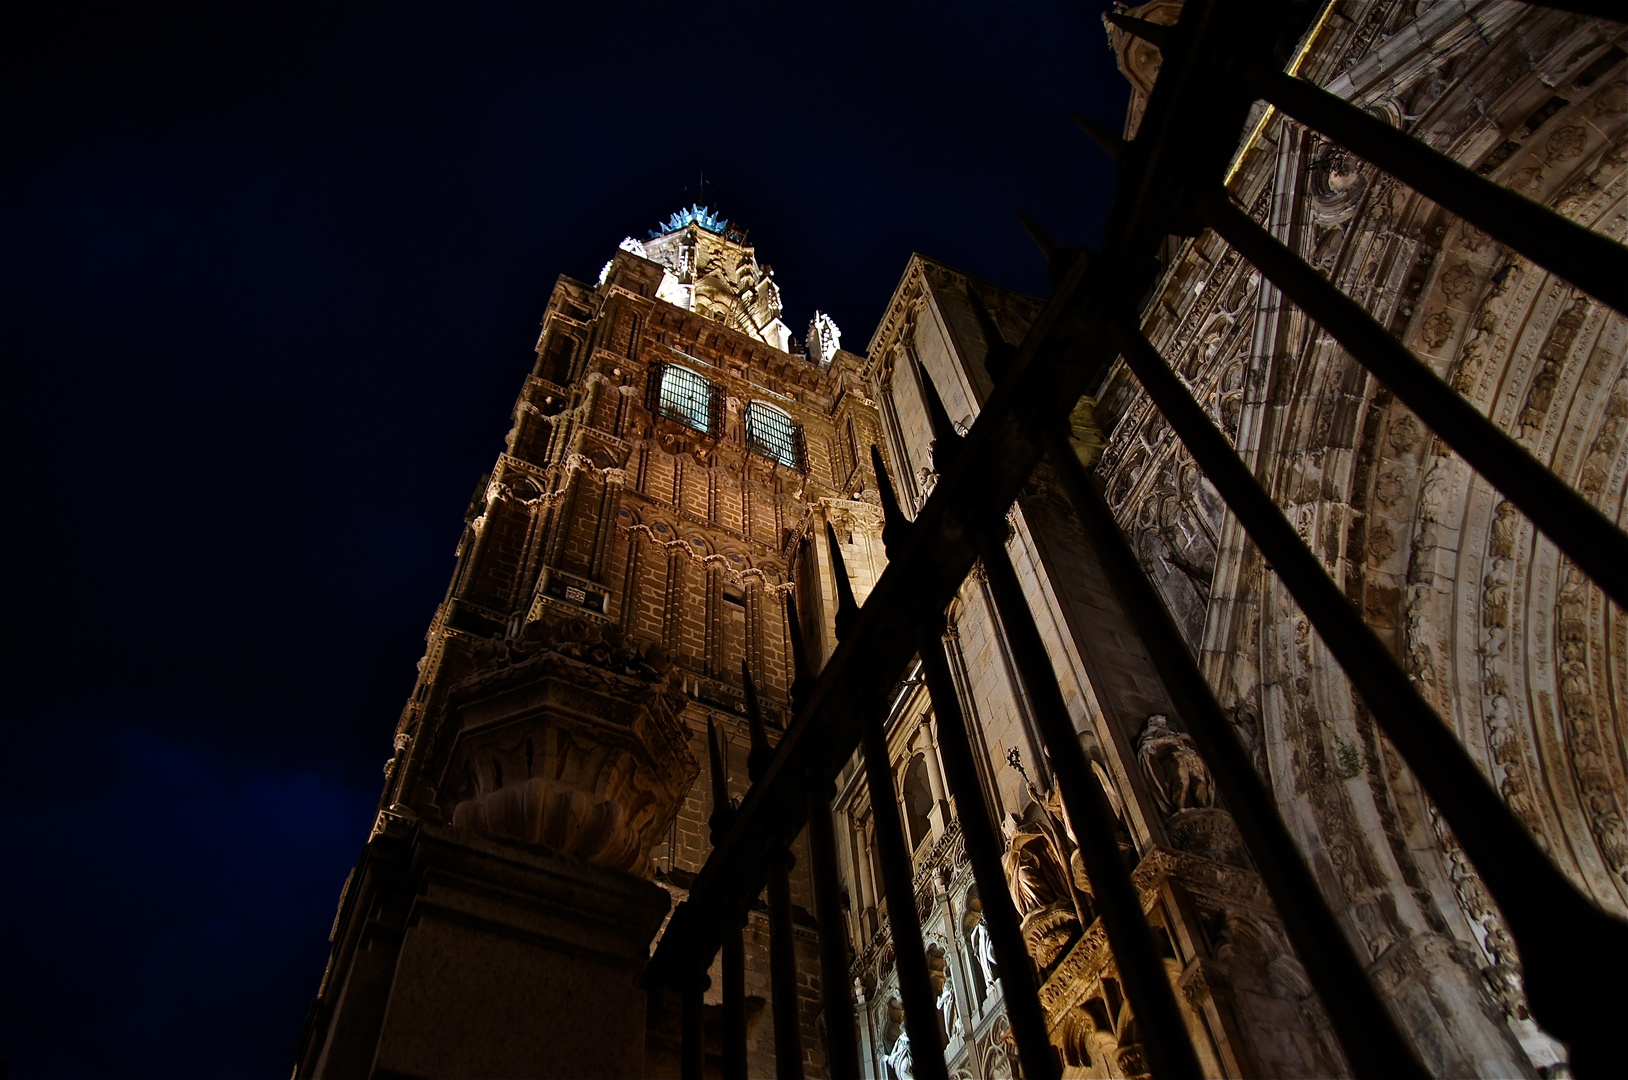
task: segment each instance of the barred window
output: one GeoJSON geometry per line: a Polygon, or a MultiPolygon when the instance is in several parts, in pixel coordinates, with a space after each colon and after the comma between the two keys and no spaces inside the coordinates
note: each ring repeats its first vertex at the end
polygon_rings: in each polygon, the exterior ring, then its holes
{"type": "Polygon", "coordinates": [[[660,415],[686,425],[698,431],[710,433],[712,429],[714,395],[716,391],[713,385],[701,375],[682,367],[667,364],[661,372],[658,406],[660,415]]]}
{"type": "Polygon", "coordinates": [[[798,429],[791,417],[782,411],[759,401],[747,402],[745,410],[745,422],[746,440],[749,447],[781,464],[794,469],[800,466],[798,429]]]}

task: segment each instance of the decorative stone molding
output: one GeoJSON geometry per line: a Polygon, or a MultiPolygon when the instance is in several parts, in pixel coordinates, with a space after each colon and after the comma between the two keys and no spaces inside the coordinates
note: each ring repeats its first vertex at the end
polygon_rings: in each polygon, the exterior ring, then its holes
{"type": "Polygon", "coordinates": [[[774,581],[770,573],[760,567],[747,567],[743,569],[731,566],[728,555],[714,552],[700,553],[688,542],[682,539],[661,538],[648,524],[636,523],[631,525],[617,524],[618,533],[643,536],[649,543],[665,552],[679,554],[691,561],[719,570],[726,580],[742,585],[753,580],[767,593],[777,596],[784,596],[795,590],[795,581],[774,581]]]}
{"type": "Polygon", "coordinates": [[[493,639],[477,649],[478,672],[452,691],[459,723],[443,788],[453,826],[649,878],[654,874],[650,856],[699,772],[679,712],[685,699],[662,647],[625,641],[615,628],[577,619],[555,624],[530,623],[518,639],[493,639]]]}

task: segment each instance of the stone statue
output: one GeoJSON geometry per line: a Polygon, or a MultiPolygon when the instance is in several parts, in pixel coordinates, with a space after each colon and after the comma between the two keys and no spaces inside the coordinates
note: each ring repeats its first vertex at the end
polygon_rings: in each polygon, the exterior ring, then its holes
{"type": "Polygon", "coordinates": [[[1042,971],[1054,964],[1090,920],[1085,914],[1086,902],[1071,886],[1068,866],[1059,852],[1051,821],[1020,820],[1015,815],[1007,821],[1006,831],[1009,847],[1003,858],[1003,867],[1030,954],[1042,971]]]}
{"type": "Polygon", "coordinates": [[[1018,915],[1022,917],[1031,912],[1069,898],[1066,872],[1054,848],[1052,839],[1037,825],[1021,821],[1016,815],[1010,815],[1004,829],[1009,848],[1003,857],[1003,867],[1018,915]]]}
{"type": "Polygon", "coordinates": [[[902,1030],[884,1060],[897,1080],[913,1080],[913,1061],[911,1055],[908,1031],[902,1030]]]}
{"type": "Polygon", "coordinates": [[[981,918],[971,931],[970,939],[974,955],[980,967],[986,987],[993,988],[998,977],[997,966],[992,939],[984,922],[981,918]]]}
{"type": "Polygon", "coordinates": [[[1138,741],[1138,757],[1162,812],[1167,815],[1190,809],[1208,809],[1215,805],[1214,787],[1208,768],[1198,753],[1190,736],[1171,729],[1166,715],[1151,715],[1138,741]]]}
{"type": "Polygon", "coordinates": [[[935,1003],[940,1015],[940,1021],[947,1037],[953,1039],[962,1036],[964,1029],[956,1007],[953,986],[947,979],[935,1003]]]}

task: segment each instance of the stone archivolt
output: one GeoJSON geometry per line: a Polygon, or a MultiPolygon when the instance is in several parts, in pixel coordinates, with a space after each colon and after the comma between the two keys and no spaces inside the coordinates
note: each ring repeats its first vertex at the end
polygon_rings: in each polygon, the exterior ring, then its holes
{"type": "MultiPolygon", "coordinates": [[[[1189,242],[1172,263],[1144,324],[1311,544],[1549,854],[1607,910],[1628,913],[1628,833],[1626,829],[1628,620],[1412,415],[1211,235],[1189,242]]],[[[1131,380],[1116,373],[1097,413],[1111,433],[1098,472],[1145,565],[1179,616],[1201,598],[1200,619],[1183,621],[1225,706],[1236,710],[1287,815],[1333,895],[1348,898],[1347,923],[1422,1044],[1437,1046],[1434,1070],[1517,1074],[1564,1054],[1526,1022],[1514,949],[1479,879],[1300,613],[1230,517],[1177,481],[1190,462],[1131,380]],[[1181,541],[1215,536],[1207,596],[1177,574],[1181,541]]],[[[1617,522],[1624,522],[1628,467],[1620,433],[1628,410],[1628,322],[1326,141],[1278,117],[1234,185],[1256,217],[1331,277],[1472,401],[1617,522]]],[[[1624,118],[1628,94],[1620,28],[1518,5],[1376,5],[1311,48],[1304,74],[1484,173],[1619,241],[1626,235],[1624,118]]]]}

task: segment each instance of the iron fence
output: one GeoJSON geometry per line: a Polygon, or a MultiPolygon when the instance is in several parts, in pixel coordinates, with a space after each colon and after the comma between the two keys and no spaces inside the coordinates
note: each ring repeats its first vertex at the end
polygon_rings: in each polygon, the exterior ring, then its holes
{"type": "MultiPolygon", "coordinates": [[[[1032,965],[1001,867],[1002,843],[984,800],[943,642],[945,608],[980,559],[1085,862],[1096,904],[1155,1077],[1199,1077],[1200,1065],[1116,840],[1116,820],[1075,732],[1045,648],[1006,552],[1005,512],[1042,460],[1061,477],[1081,524],[1082,542],[1102,565],[1237,824],[1352,1068],[1360,1076],[1425,1075],[1422,1064],[1374,989],[1284,825],[1275,804],[1071,441],[1067,418],[1082,394],[1096,391],[1120,355],[1325,641],[1370,711],[1449,824],[1504,915],[1520,952],[1531,1015],[1568,1045],[1578,1075],[1605,1075],[1628,1000],[1620,980],[1591,977],[1628,964],[1628,925],[1596,908],[1545,856],[1165,359],[1140,333],[1136,306],[1158,275],[1161,243],[1210,228],[1251,262],[1517,507],[1619,605],[1628,605],[1628,537],[1452,390],[1355,303],[1235,206],[1223,183],[1250,110],[1261,99],[1354,152],[1617,311],[1628,313],[1628,250],[1472,173],[1418,141],[1282,69],[1318,7],[1304,0],[1189,0],[1174,27],[1109,16],[1122,29],[1159,47],[1163,63],[1137,136],[1129,142],[1086,121],[1083,126],[1116,160],[1120,179],[1102,253],[1058,247],[1033,227],[1056,288],[1019,349],[1007,348],[977,299],[997,386],[970,431],[959,436],[925,378],[939,482],[914,522],[900,511],[879,452],[872,450],[884,511],[888,565],[862,609],[855,604],[834,536],[827,536],[839,594],[838,647],[815,681],[792,614],[794,720],[771,750],[747,674],[752,785],[738,809],[730,809],[715,748],[713,851],[658,945],[647,978],[683,991],[684,1076],[702,1076],[702,997],[711,960],[723,949],[724,1076],[746,1076],[743,913],[767,886],[777,1067],[782,1078],[803,1075],[787,875],[790,842],[807,825],[817,919],[821,928],[841,928],[837,861],[830,814],[834,778],[858,747],[867,774],[907,1030],[935,1032],[935,1005],[913,897],[910,856],[892,787],[883,729],[887,693],[918,654],[938,725],[941,755],[991,935],[1022,1070],[1032,1080],[1059,1076],[1032,965]]],[[[820,961],[829,1073],[838,1079],[861,1075],[845,944],[839,932],[821,933],[820,961]]],[[[947,1070],[936,1039],[911,1040],[915,1077],[944,1079],[947,1070]]]]}

